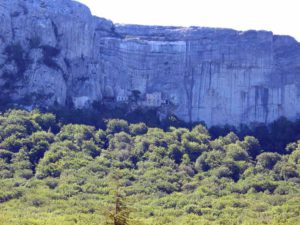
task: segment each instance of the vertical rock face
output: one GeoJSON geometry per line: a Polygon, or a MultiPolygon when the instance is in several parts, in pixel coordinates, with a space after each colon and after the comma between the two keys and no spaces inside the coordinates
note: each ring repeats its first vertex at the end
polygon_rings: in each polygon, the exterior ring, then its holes
{"type": "Polygon", "coordinates": [[[270,122],[281,116],[296,119],[300,110],[300,44],[291,37],[274,35],[270,32],[260,31],[239,32],[234,30],[192,27],[188,28],[126,25],[118,25],[104,19],[92,16],[88,8],[78,2],[66,0],[2,0],[0,4],[0,81],[1,89],[0,98],[9,102],[26,106],[40,106],[65,105],[71,101],[75,107],[90,107],[93,102],[112,101],[116,104],[127,102],[135,94],[137,104],[143,107],[155,107],[166,113],[172,113],[186,121],[205,121],[208,126],[226,124],[237,125],[241,123],[262,122],[270,122]]]}

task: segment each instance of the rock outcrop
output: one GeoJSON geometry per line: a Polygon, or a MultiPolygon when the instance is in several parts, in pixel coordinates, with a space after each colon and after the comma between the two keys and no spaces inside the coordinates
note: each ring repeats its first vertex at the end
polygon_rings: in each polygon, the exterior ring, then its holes
{"type": "Polygon", "coordinates": [[[1,0],[0,5],[0,68],[1,102],[19,104],[26,106],[47,106],[71,104],[78,108],[89,107],[95,102],[129,103],[133,100],[142,107],[155,107],[164,114],[171,113],[186,121],[205,121],[208,126],[226,124],[237,125],[241,123],[261,122],[268,123],[282,116],[292,119],[298,118],[300,110],[300,44],[292,37],[275,35],[271,32],[261,31],[253,31],[241,32],[229,29],[218,29],[195,27],[190,28],[150,26],[124,25],[114,24],[108,20],[92,16],[87,7],[75,1],[67,0],[1,0]]]}

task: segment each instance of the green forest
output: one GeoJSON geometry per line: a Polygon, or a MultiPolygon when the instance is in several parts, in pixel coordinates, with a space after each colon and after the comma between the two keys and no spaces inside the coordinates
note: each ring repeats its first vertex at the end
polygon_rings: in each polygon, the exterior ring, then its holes
{"type": "Polygon", "coordinates": [[[160,125],[151,125],[138,121],[119,119],[108,119],[94,126],[82,117],[72,120],[64,115],[34,110],[30,112],[14,109],[0,114],[0,224],[25,225],[67,225],[71,224],[92,225],[177,225],[192,224],[245,225],[267,224],[274,225],[284,224],[295,225],[300,224],[300,130],[299,122],[291,122],[282,118],[269,125],[245,126],[236,129],[232,127],[214,127],[207,129],[205,125],[199,124],[184,126],[175,119],[160,125]]]}

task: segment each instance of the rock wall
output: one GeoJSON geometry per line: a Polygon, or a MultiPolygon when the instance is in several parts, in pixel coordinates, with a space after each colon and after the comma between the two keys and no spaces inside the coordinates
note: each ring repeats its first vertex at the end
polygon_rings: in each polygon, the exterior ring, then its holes
{"type": "Polygon", "coordinates": [[[129,103],[135,93],[135,103],[143,107],[155,107],[163,113],[173,113],[185,121],[205,121],[208,126],[226,124],[237,125],[241,123],[262,122],[268,123],[283,115],[291,119],[298,118],[300,110],[300,44],[291,37],[274,35],[270,32],[262,31],[253,31],[241,32],[229,29],[218,29],[198,27],[169,27],[126,25],[119,25],[105,19],[92,16],[88,8],[78,2],[67,0],[1,0],[0,5],[0,68],[1,102],[8,102],[26,106],[47,106],[72,104],[76,107],[89,107],[95,102],[107,101],[129,103]]]}

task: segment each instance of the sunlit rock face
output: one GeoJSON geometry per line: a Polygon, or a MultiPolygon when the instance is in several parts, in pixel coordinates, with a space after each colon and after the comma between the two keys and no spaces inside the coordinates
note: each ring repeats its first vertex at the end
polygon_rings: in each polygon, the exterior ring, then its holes
{"type": "Polygon", "coordinates": [[[1,0],[0,5],[0,72],[1,98],[8,98],[12,103],[35,106],[65,105],[71,102],[74,108],[89,108],[95,102],[129,103],[133,93],[139,93],[135,103],[143,107],[155,107],[164,114],[171,113],[188,122],[195,121],[204,121],[209,126],[226,124],[237,125],[241,123],[262,122],[268,123],[281,116],[296,119],[300,110],[300,44],[291,37],[274,35],[270,32],[262,31],[239,32],[234,30],[193,27],[188,28],[124,25],[114,24],[110,21],[92,16],[87,7],[75,1],[63,0],[1,0]]]}

